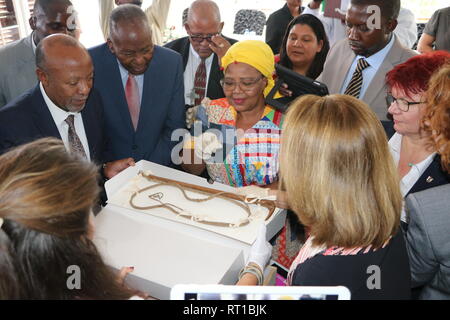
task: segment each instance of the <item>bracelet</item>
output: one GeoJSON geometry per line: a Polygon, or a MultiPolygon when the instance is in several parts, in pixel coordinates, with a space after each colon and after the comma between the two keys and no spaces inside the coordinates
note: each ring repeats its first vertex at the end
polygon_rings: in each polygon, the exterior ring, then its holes
{"type": "Polygon", "coordinates": [[[238,279],[240,280],[243,276],[244,274],[249,273],[254,275],[257,279],[257,283],[258,285],[262,285],[264,280],[263,274],[261,270],[257,265],[253,263],[250,263],[246,266],[240,271],[238,279]]]}

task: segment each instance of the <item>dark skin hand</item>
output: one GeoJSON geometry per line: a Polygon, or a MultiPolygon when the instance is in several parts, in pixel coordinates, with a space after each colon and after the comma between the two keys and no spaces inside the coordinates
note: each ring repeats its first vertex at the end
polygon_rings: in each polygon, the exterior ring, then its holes
{"type": "Polygon", "coordinates": [[[133,158],[124,158],[126,159],[122,159],[111,162],[106,163],[104,166],[104,174],[106,178],[110,179],[122,171],[131,166],[135,166],[135,162],[133,158]]]}

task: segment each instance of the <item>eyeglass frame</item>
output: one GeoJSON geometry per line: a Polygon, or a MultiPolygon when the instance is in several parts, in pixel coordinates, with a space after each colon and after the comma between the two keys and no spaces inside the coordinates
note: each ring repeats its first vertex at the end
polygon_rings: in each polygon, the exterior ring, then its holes
{"type": "Polygon", "coordinates": [[[411,105],[418,105],[423,103],[427,103],[426,101],[416,102],[411,102],[406,100],[402,98],[396,98],[390,93],[388,93],[386,97],[386,102],[388,105],[388,107],[393,103],[395,102],[400,110],[404,112],[408,112],[411,105]],[[402,101],[407,104],[406,110],[402,109],[401,105],[402,104],[396,101],[398,100],[402,101]]]}
{"type": "Polygon", "coordinates": [[[203,42],[205,39],[208,43],[212,43],[212,39],[211,38],[215,36],[221,35],[221,33],[219,32],[212,34],[207,34],[206,36],[202,35],[195,35],[189,34],[189,38],[194,42],[199,44],[203,42]],[[197,39],[202,39],[199,41],[195,39],[197,39]]]}
{"type": "Polygon", "coordinates": [[[240,81],[233,81],[233,87],[229,89],[227,89],[224,87],[225,83],[225,79],[224,78],[220,80],[220,83],[224,91],[231,91],[236,89],[236,85],[238,85],[240,89],[241,90],[245,92],[250,92],[255,88],[254,86],[261,80],[265,78],[267,78],[263,75],[262,75],[256,79],[253,79],[253,80],[251,84],[249,84],[250,88],[244,88],[240,85],[244,82],[242,80],[240,81]]]}

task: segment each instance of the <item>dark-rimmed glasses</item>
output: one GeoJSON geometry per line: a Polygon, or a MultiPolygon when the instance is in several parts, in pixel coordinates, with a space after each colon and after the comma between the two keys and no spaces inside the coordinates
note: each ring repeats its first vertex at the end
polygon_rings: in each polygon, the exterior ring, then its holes
{"type": "Polygon", "coordinates": [[[392,96],[392,95],[388,93],[386,97],[386,100],[388,107],[393,103],[396,102],[399,109],[404,112],[408,112],[411,105],[416,105],[424,103],[426,103],[426,101],[420,102],[410,102],[402,98],[396,98],[392,96]]]}
{"type": "Polygon", "coordinates": [[[204,41],[205,40],[210,43],[212,42],[212,37],[215,36],[219,35],[221,33],[213,33],[215,34],[211,34],[203,35],[197,34],[189,35],[190,39],[195,42],[198,43],[200,43],[204,41]]]}

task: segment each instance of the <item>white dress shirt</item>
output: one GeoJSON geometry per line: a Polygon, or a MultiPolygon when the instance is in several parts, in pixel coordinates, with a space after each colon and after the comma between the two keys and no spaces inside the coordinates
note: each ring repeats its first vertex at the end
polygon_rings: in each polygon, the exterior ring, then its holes
{"type": "Polygon", "coordinates": [[[367,58],[362,56],[356,56],[350,68],[349,69],[342,87],[340,93],[343,94],[345,93],[346,89],[352,78],[353,74],[356,69],[359,58],[364,58],[368,62],[370,66],[364,69],[362,72],[363,81],[359,98],[362,100],[367,90],[367,89],[378,70],[381,65],[392,47],[396,36],[392,35],[391,39],[387,45],[381,50],[367,58]]]}
{"type": "Polygon", "coordinates": [[[88,142],[85,130],[81,113],[68,112],[62,109],[55,105],[47,95],[41,83],[39,83],[40,89],[45,102],[50,112],[64,144],[67,150],[70,151],[68,136],[69,125],[65,121],[69,115],[74,115],[74,124],[76,132],[83,146],[86,155],[88,160],[90,161],[90,154],[88,142]]]}
{"type": "MultiPolygon", "coordinates": [[[[195,76],[197,69],[201,62],[201,59],[197,52],[194,49],[190,43],[189,45],[190,49],[189,50],[189,55],[188,59],[184,73],[184,80],[185,104],[190,105],[194,105],[195,98],[193,92],[194,88],[195,76]]],[[[210,73],[213,60],[214,56],[213,52],[205,61],[206,71],[207,75],[206,77],[205,98],[207,95],[207,91],[210,73]]]]}
{"type": "MultiPolygon", "coordinates": [[[[401,193],[404,198],[422,175],[432,162],[436,153],[432,153],[432,154],[418,164],[410,164],[411,168],[409,172],[401,179],[400,185],[401,193]]],[[[388,142],[391,154],[397,167],[399,163],[400,158],[400,154],[402,139],[402,135],[395,133],[388,142]]],[[[401,216],[401,220],[408,223],[408,218],[403,204],[401,216]]]]}

